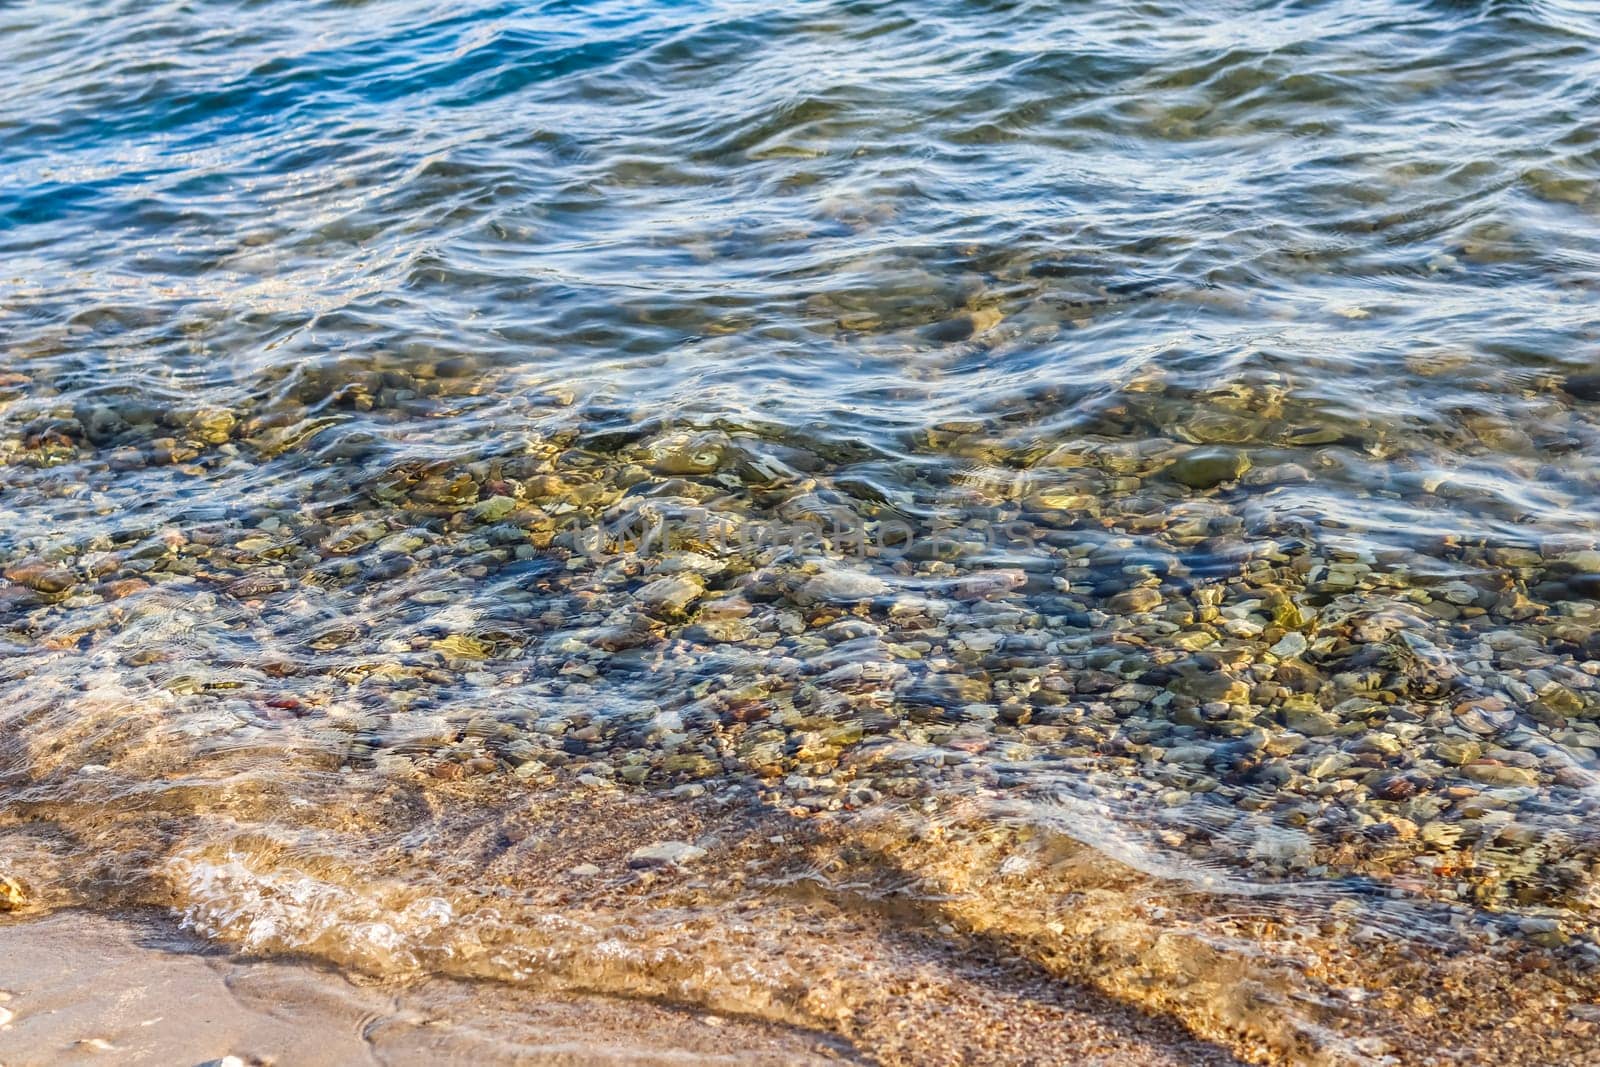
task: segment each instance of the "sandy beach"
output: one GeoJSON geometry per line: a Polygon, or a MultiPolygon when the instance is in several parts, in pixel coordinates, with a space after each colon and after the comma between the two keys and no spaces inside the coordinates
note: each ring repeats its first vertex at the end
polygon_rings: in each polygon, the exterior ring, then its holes
{"type": "Polygon", "coordinates": [[[217,951],[149,913],[112,918],[80,912],[68,912],[0,926],[0,1006],[10,1018],[0,1028],[0,1065],[19,1067],[70,1064],[299,1065],[303,1067],[440,1063],[611,1064],[726,1063],[779,1065],[860,1062],[847,1046],[825,1036],[651,1004],[598,998],[550,998],[484,984],[437,979],[408,985],[358,985],[332,971],[303,963],[242,960],[217,951]]]}

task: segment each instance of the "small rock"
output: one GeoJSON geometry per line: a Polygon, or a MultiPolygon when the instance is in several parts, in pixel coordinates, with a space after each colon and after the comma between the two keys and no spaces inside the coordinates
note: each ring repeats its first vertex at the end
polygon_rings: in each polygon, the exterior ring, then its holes
{"type": "Polygon", "coordinates": [[[1358,751],[1375,753],[1387,757],[1398,757],[1403,750],[1403,744],[1401,740],[1392,734],[1380,731],[1369,734],[1363,738],[1357,747],[1358,751]]]}
{"type": "Polygon", "coordinates": [[[1398,839],[1404,841],[1410,841],[1418,836],[1418,826],[1410,820],[1399,816],[1394,816],[1384,821],[1398,839]]]}
{"type": "Polygon", "coordinates": [[[1479,742],[1458,738],[1443,738],[1434,745],[1434,755],[1442,762],[1456,766],[1466,765],[1482,756],[1483,746],[1479,742]]]}
{"type": "Polygon", "coordinates": [[[931,324],[920,329],[921,336],[934,343],[947,344],[965,341],[992,328],[1002,320],[1002,314],[994,309],[981,309],[973,312],[931,324]]]}
{"type": "Polygon", "coordinates": [[[1558,947],[1566,943],[1568,939],[1555,918],[1544,916],[1526,916],[1519,920],[1519,930],[1533,942],[1545,947],[1558,947]]]}
{"type": "Polygon", "coordinates": [[[1338,727],[1338,721],[1317,707],[1302,704],[1286,706],[1283,713],[1284,724],[1291,729],[1308,736],[1319,736],[1333,733],[1338,727]]]}
{"type": "Polygon", "coordinates": [[[198,413],[191,424],[191,428],[197,437],[208,444],[222,444],[229,440],[237,421],[233,413],[224,409],[207,409],[198,413]]]}
{"type": "Polygon", "coordinates": [[[1595,401],[1600,401],[1600,374],[1594,373],[1572,374],[1563,382],[1561,388],[1570,395],[1582,400],[1595,401]]]}
{"type": "Polygon", "coordinates": [[[1280,827],[1262,827],[1257,830],[1250,848],[1251,858],[1281,865],[1304,864],[1313,854],[1314,848],[1310,834],[1295,829],[1280,827]]]}
{"type": "Polygon", "coordinates": [[[1303,634],[1293,631],[1286,634],[1269,649],[1271,653],[1280,658],[1296,658],[1306,651],[1308,644],[1307,640],[1303,634]]]}
{"type": "Polygon", "coordinates": [[[638,590],[637,597],[645,609],[656,615],[681,615],[698,598],[703,594],[703,583],[698,577],[691,574],[681,574],[656,579],[638,590]]]}
{"type": "Polygon", "coordinates": [[[713,473],[720,467],[728,444],[726,436],[713,432],[708,432],[689,438],[676,438],[660,443],[654,465],[655,469],[662,474],[693,476],[713,473]]]}
{"type": "Polygon", "coordinates": [[[63,592],[71,588],[77,579],[72,571],[64,567],[50,565],[40,561],[29,561],[7,568],[4,572],[4,576],[11,581],[42,593],[51,594],[63,592]]]}
{"type": "Polygon", "coordinates": [[[1407,799],[1416,794],[1417,788],[1416,780],[1406,775],[1399,774],[1383,777],[1372,787],[1373,795],[1383,800],[1398,801],[1407,799]]]}
{"type": "Polygon", "coordinates": [[[1330,776],[1351,766],[1354,761],[1350,756],[1340,752],[1328,752],[1314,758],[1307,769],[1308,776],[1319,780],[1330,776]]]}
{"type": "Polygon", "coordinates": [[[493,496],[475,503],[470,510],[471,517],[478,522],[489,523],[498,522],[508,516],[516,507],[516,500],[506,496],[493,496]]]}
{"type": "Polygon", "coordinates": [[[684,841],[666,841],[642,847],[633,851],[629,857],[628,864],[630,868],[650,868],[674,865],[681,866],[691,863],[705,855],[705,850],[684,841]]]}
{"type": "Polygon", "coordinates": [[[1250,462],[1242,453],[1234,449],[1218,447],[1208,447],[1195,449],[1177,458],[1167,469],[1167,474],[1177,482],[1194,489],[1208,489],[1225,482],[1237,479],[1250,468],[1250,462]]]}
{"type": "Polygon", "coordinates": [[[1195,766],[1204,765],[1212,754],[1212,750],[1209,746],[1201,745],[1188,745],[1166,749],[1162,757],[1165,762],[1195,766]]]}
{"type": "Polygon", "coordinates": [[[1564,556],[1563,560],[1576,571],[1585,574],[1591,574],[1600,573],[1600,551],[1590,549],[1575,551],[1564,556]]]}
{"type": "Polygon", "coordinates": [[[1488,785],[1506,787],[1537,785],[1538,780],[1536,773],[1529,769],[1492,763],[1472,763],[1463,767],[1463,773],[1468,777],[1488,785]]]}
{"type": "Polygon", "coordinates": [[[1313,480],[1311,473],[1303,465],[1292,463],[1285,463],[1249,471],[1244,477],[1245,483],[1254,486],[1261,486],[1294,483],[1306,483],[1313,480]]]}
{"type": "Polygon", "coordinates": [[[1522,621],[1533,618],[1545,610],[1545,606],[1531,600],[1519,590],[1513,590],[1499,596],[1494,605],[1494,611],[1503,617],[1516,621],[1522,621]]]}
{"type": "Polygon", "coordinates": [[[1158,589],[1147,587],[1141,587],[1123,591],[1111,597],[1106,604],[1106,610],[1119,615],[1143,613],[1152,610],[1161,604],[1162,597],[1158,589]]]}
{"type": "Polygon", "coordinates": [[[832,570],[808,579],[796,593],[796,600],[804,605],[822,602],[854,602],[871,599],[885,595],[890,591],[889,583],[872,575],[850,570],[832,570]]]}
{"type": "Polygon", "coordinates": [[[1241,703],[1249,698],[1249,687],[1245,682],[1220,671],[1212,671],[1193,674],[1176,680],[1169,687],[1175,692],[1191,697],[1204,703],[1210,702],[1241,703]]]}
{"type": "Polygon", "coordinates": [[[1516,722],[1516,713],[1499,697],[1487,697],[1464,702],[1455,707],[1454,712],[1457,724],[1471,732],[1483,736],[1488,736],[1508,730],[1516,722]]]}

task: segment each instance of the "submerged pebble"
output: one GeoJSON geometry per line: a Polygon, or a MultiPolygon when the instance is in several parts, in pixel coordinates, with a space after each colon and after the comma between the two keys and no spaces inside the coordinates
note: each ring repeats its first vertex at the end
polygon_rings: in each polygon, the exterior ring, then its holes
{"type": "Polygon", "coordinates": [[[682,841],[665,841],[636,849],[629,856],[628,861],[629,867],[644,868],[667,866],[684,866],[692,863],[705,855],[704,849],[682,841]]]}

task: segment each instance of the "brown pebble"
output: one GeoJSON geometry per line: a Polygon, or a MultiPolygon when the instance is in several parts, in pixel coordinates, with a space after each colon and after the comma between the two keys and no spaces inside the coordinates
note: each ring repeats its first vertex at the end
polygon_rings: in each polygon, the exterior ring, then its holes
{"type": "Polygon", "coordinates": [[[108,599],[119,599],[149,588],[149,583],[141,579],[133,578],[124,578],[102,584],[99,588],[100,594],[108,599]]]}
{"type": "Polygon", "coordinates": [[[70,569],[54,565],[38,560],[28,560],[6,569],[3,575],[9,580],[39,592],[50,594],[62,592],[74,585],[75,575],[70,569]]]}

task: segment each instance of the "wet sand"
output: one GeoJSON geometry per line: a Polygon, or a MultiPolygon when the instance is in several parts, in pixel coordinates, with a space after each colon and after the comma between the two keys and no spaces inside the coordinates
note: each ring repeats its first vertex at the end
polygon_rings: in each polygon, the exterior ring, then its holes
{"type": "MultiPolygon", "coordinates": [[[[303,1065],[487,1063],[552,1064],[790,1064],[879,1062],[870,1050],[853,1048],[841,1039],[793,1027],[714,1015],[654,1003],[598,997],[542,995],[498,984],[435,978],[407,983],[359,984],[334,971],[308,963],[255,960],[228,955],[185,933],[157,913],[139,912],[110,917],[78,910],[0,924],[0,1007],[10,1016],[0,1028],[0,1064],[4,1067],[56,1064],[288,1064],[303,1065]]],[[[1010,1062],[1167,1065],[1237,1062],[1167,1023],[1091,997],[1084,1007],[1064,1003],[1048,989],[1017,997],[1006,1013],[1011,1026],[946,1045],[949,1062],[962,1062],[975,1042],[1022,1055],[1010,1062]]],[[[947,1019],[953,1026],[970,1017],[956,1010],[947,1019]]]]}
{"type": "Polygon", "coordinates": [[[152,914],[111,918],[82,912],[67,912],[0,926],[0,985],[11,1020],[0,1028],[0,1063],[8,1067],[73,1063],[350,1065],[439,1063],[628,1064],[689,1063],[791,1064],[860,1062],[851,1050],[833,1039],[790,1028],[706,1015],[643,1002],[539,996],[495,985],[436,979],[405,985],[358,985],[333,971],[302,963],[246,960],[215,952],[152,914]]]}

